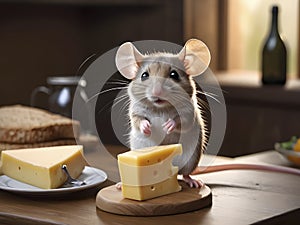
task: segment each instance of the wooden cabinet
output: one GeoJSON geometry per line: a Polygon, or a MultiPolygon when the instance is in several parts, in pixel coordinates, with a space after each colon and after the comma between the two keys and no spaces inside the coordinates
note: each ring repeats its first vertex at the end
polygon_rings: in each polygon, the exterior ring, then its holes
{"type": "Polygon", "coordinates": [[[289,140],[291,136],[295,135],[300,136],[300,82],[297,80],[289,80],[285,86],[265,86],[261,85],[259,77],[257,73],[240,72],[236,73],[227,72],[218,76],[221,87],[223,90],[227,111],[227,123],[226,132],[222,147],[220,151],[220,155],[233,156],[243,155],[275,148],[273,143],[289,140]]]}

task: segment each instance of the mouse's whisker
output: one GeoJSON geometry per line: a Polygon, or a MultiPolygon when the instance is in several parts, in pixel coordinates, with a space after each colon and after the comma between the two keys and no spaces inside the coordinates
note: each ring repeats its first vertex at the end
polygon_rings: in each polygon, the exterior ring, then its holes
{"type": "Polygon", "coordinates": [[[100,95],[100,92],[97,93],[93,95],[89,98],[87,99],[87,103],[94,99],[99,95],[100,95]]]}
{"type": "Polygon", "coordinates": [[[114,84],[119,85],[128,85],[129,83],[129,82],[119,79],[118,80],[114,80],[108,81],[104,84],[112,85],[116,85],[114,84]]]}
{"type": "Polygon", "coordinates": [[[128,131],[124,133],[123,136],[124,137],[128,137],[126,138],[130,137],[130,131],[131,129],[130,124],[131,126],[129,119],[127,124],[123,124],[126,126],[126,131],[128,131]]]}
{"type": "Polygon", "coordinates": [[[101,110],[95,111],[95,115],[100,114],[105,111],[109,109],[111,112],[111,108],[110,105],[111,107],[111,102],[106,103],[103,107],[102,105],[100,109],[101,110]]]}
{"type": "Polygon", "coordinates": [[[129,97],[127,93],[128,92],[123,92],[123,94],[120,94],[122,95],[116,97],[113,101],[112,109],[114,107],[115,107],[121,103],[122,103],[122,104],[119,110],[120,113],[126,109],[130,101],[129,97]]]}
{"type": "Polygon", "coordinates": [[[173,97],[175,97],[181,101],[185,101],[183,102],[189,101],[191,100],[191,96],[190,96],[186,93],[183,94],[183,92],[178,90],[177,91],[173,91],[172,94],[173,97]]]}
{"type": "Polygon", "coordinates": [[[114,105],[114,99],[110,101],[109,101],[104,105],[102,107],[102,104],[100,110],[96,111],[96,114],[99,114],[107,110],[111,111],[112,107],[114,107],[115,104],[116,106],[116,102],[114,105]]]}
{"type": "Polygon", "coordinates": [[[125,99],[129,97],[126,96],[120,96],[114,100],[113,107],[121,103],[123,103],[123,104],[127,102],[129,100],[125,99]]]}
{"type": "Polygon", "coordinates": [[[127,102],[125,97],[121,98],[119,98],[116,102],[115,100],[112,106],[113,107],[117,107],[117,104],[118,106],[121,102],[122,104],[119,111],[122,112],[124,109],[125,108],[124,105],[127,104],[128,100],[127,102]]]}
{"type": "Polygon", "coordinates": [[[190,111],[192,110],[193,112],[193,105],[191,104],[187,104],[187,100],[182,98],[173,98],[175,99],[171,101],[171,103],[174,102],[174,106],[175,104],[176,108],[180,108],[178,109],[182,108],[186,111],[190,111]]]}
{"type": "Polygon", "coordinates": [[[114,88],[106,89],[95,94],[89,98],[88,98],[87,102],[89,102],[100,95],[101,95],[110,91],[114,91],[125,90],[129,87],[116,87],[114,88]]]}
{"type": "Polygon", "coordinates": [[[127,100],[123,106],[124,109],[123,110],[127,109],[125,110],[129,111],[130,100],[128,98],[128,102],[127,100]]]}
{"type": "MultiPolygon", "coordinates": [[[[134,101],[130,102],[134,105],[142,104],[142,105],[145,103],[143,103],[146,99],[147,101],[147,97],[146,97],[143,95],[139,96],[137,96],[134,101]]],[[[132,106],[134,107],[136,106],[132,106]]]]}
{"type": "Polygon", "coordinates": [[[137,90],[135,90],[134,94],[136,99],[138,100],[141,99],[146,99],[147,97],[145,95],[145,91],[141,89],[137,90]]]}
{"type": "MultiPolygon", "coordinates": [[[[190,101],[190,98],[188,96],[182,95],[182,92],[181,95],[179,91],[177,94],[173,94],[173,92],[170,98],[171,105],[173,103],[171,102],[178,104],[178,103],[183,107],[185,108],[188,107],[186,103],[186,102],[190,101]]],[[[191,110],[193,110],[193,105],[190,105],[191,110]]]]}
{"type": "Polygon", "coordinates": [[[209,109],[209,105],[208,102],[200,97],[196,97],[197,99],[197,104],[201,104],[199,105],[202,106],[208,109],[209,109]]]}
{"type": "Polygon", "coordinates": [[[128,87],[126,86],[122,87],[115,87],[107,89],[104,90],[99,93],[102,94],[112,91],[126,90],[128,87]]]}
{"type": "Polygon", "coordinates": [[[120,108],[119,111],[121,114],[123,111],[127,111],[128,112],[129,105],[130,103],[129,99],[125,101],[120,108]]]}
{"type": "Polygon", "coordinates": [[[212,99],[219,103],[222,103],[217,99],[218,95],[212,93],[200,91],[197,91],[197,93],[203,95],[212,99]]]}
{"type": "Polygon", "coordinates": [[[97,93],[93,95],[89,98],[88,97],[87,102],[89,102],[94,99],[100,95],[101,95],[110,91],[116,91],[120,90],[127,89],[127,87],[118,87],[114,88],[106,89],[97,93]]]}
{"type": "Polygon", "coordinates": [[[123,92],[123,94],[121,90],[120,94],[121,92],[122,94],[118,96],[113,100],[116,101],[120,99],[129,98],[128,94],[126,93],[128,92],[123,92]]]}
{"type": "Polygon", "coordinates": [[[130,83],[130,80],[128,80],[122,76],[118,77],[119,78],[116,77],[109,80],[112,81],[120,81],[128,83],[130,83]]]}
{"type": "Polygon", "coordinates": [[[208,95],[217,97],[218,95],[212,92],[203,91],[201,90],[197,90],[196,93],[203,94],[204,95],[208,95]]]}

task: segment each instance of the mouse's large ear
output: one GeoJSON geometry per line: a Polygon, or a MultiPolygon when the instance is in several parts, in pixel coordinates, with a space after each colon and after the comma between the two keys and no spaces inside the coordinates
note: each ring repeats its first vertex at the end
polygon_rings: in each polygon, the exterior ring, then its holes
{"type": "Polygon", "coordinates": [[[129,79],[134,79],[137,73],[139,66],[140,62],[142,61],[144,57],[135,47],[132,43],[128,42],[127,42],[123,44],[122,44],[117,51],[115,59],[116,65],[121,74],[125,77],[129,79]]]}
{"type": "Polygon", "coordinates": [[[185,70],[188,75],[194,76],[202,74],[208,67],[210,62],[211,57],[210,52],[208,48],[202,41],[195,39],[191,39],[189,40],[188,40],[183,48],[178,55],[178,56],[184,63],[185,70]]]}

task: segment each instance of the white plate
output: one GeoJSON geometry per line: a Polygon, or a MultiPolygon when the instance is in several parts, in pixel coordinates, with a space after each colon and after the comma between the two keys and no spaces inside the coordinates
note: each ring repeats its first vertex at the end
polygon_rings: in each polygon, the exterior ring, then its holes
{"type": "Polygon", "coordinates": [[[274,145],[275,150],[282,154],[284,156],[290,161],[296,165],[296,166],[300,166],[300,152],[299,152],[292,150],[285,149],[280,147],[280,143],[275,143],[275,147],[274,145]]]}
{"type": "Polygon", "coordinates": [[[107,178],[107,174],[103,171],[99,169],[91,167],[86,166],[81,175],[77,178],[80,180],[85,181],[86,185],[79,186],[75,187],[63,186],[59,188],[55,189],[43,189],[24,183],[11,178],[5,175],[0,175],[0,190],[10,191],[11,192],[24,195],[37,196],[50,196],[63,195],[79,191],[86,190],[93,188],[99,185],[104,182],[107,178]]]}
{"type": "Polygon", "coordinates": [[[292,150],[285,149],[280,147],[280,143],[275,143],[274,147],[276,151],[277,151],[286,156],[291,156],[300,157],[300,152],[299,152],[292,150]]]}

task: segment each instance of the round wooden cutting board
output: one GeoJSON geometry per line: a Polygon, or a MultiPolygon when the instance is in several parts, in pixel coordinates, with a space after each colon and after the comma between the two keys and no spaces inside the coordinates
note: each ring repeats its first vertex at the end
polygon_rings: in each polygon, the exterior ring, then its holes
{"type": "Polygon", "coordinates": [[[188,212],[198,210],[202,208],[210,206],[212,203],[212,195],[211,191],[209,187],[205,186],[200,189],[192,188],[188,187],[184,182],[179,182],[183,189],[179,192],[143,201],[139,201],[127,199],[123,198],[121,190],[118,190],[114,185],[101,189],[98,193],[96,199],[96,206],[100,209],[104,211],[116,214],[124,215],[139,216],[154,216],[175,214],[188,212]]]}

